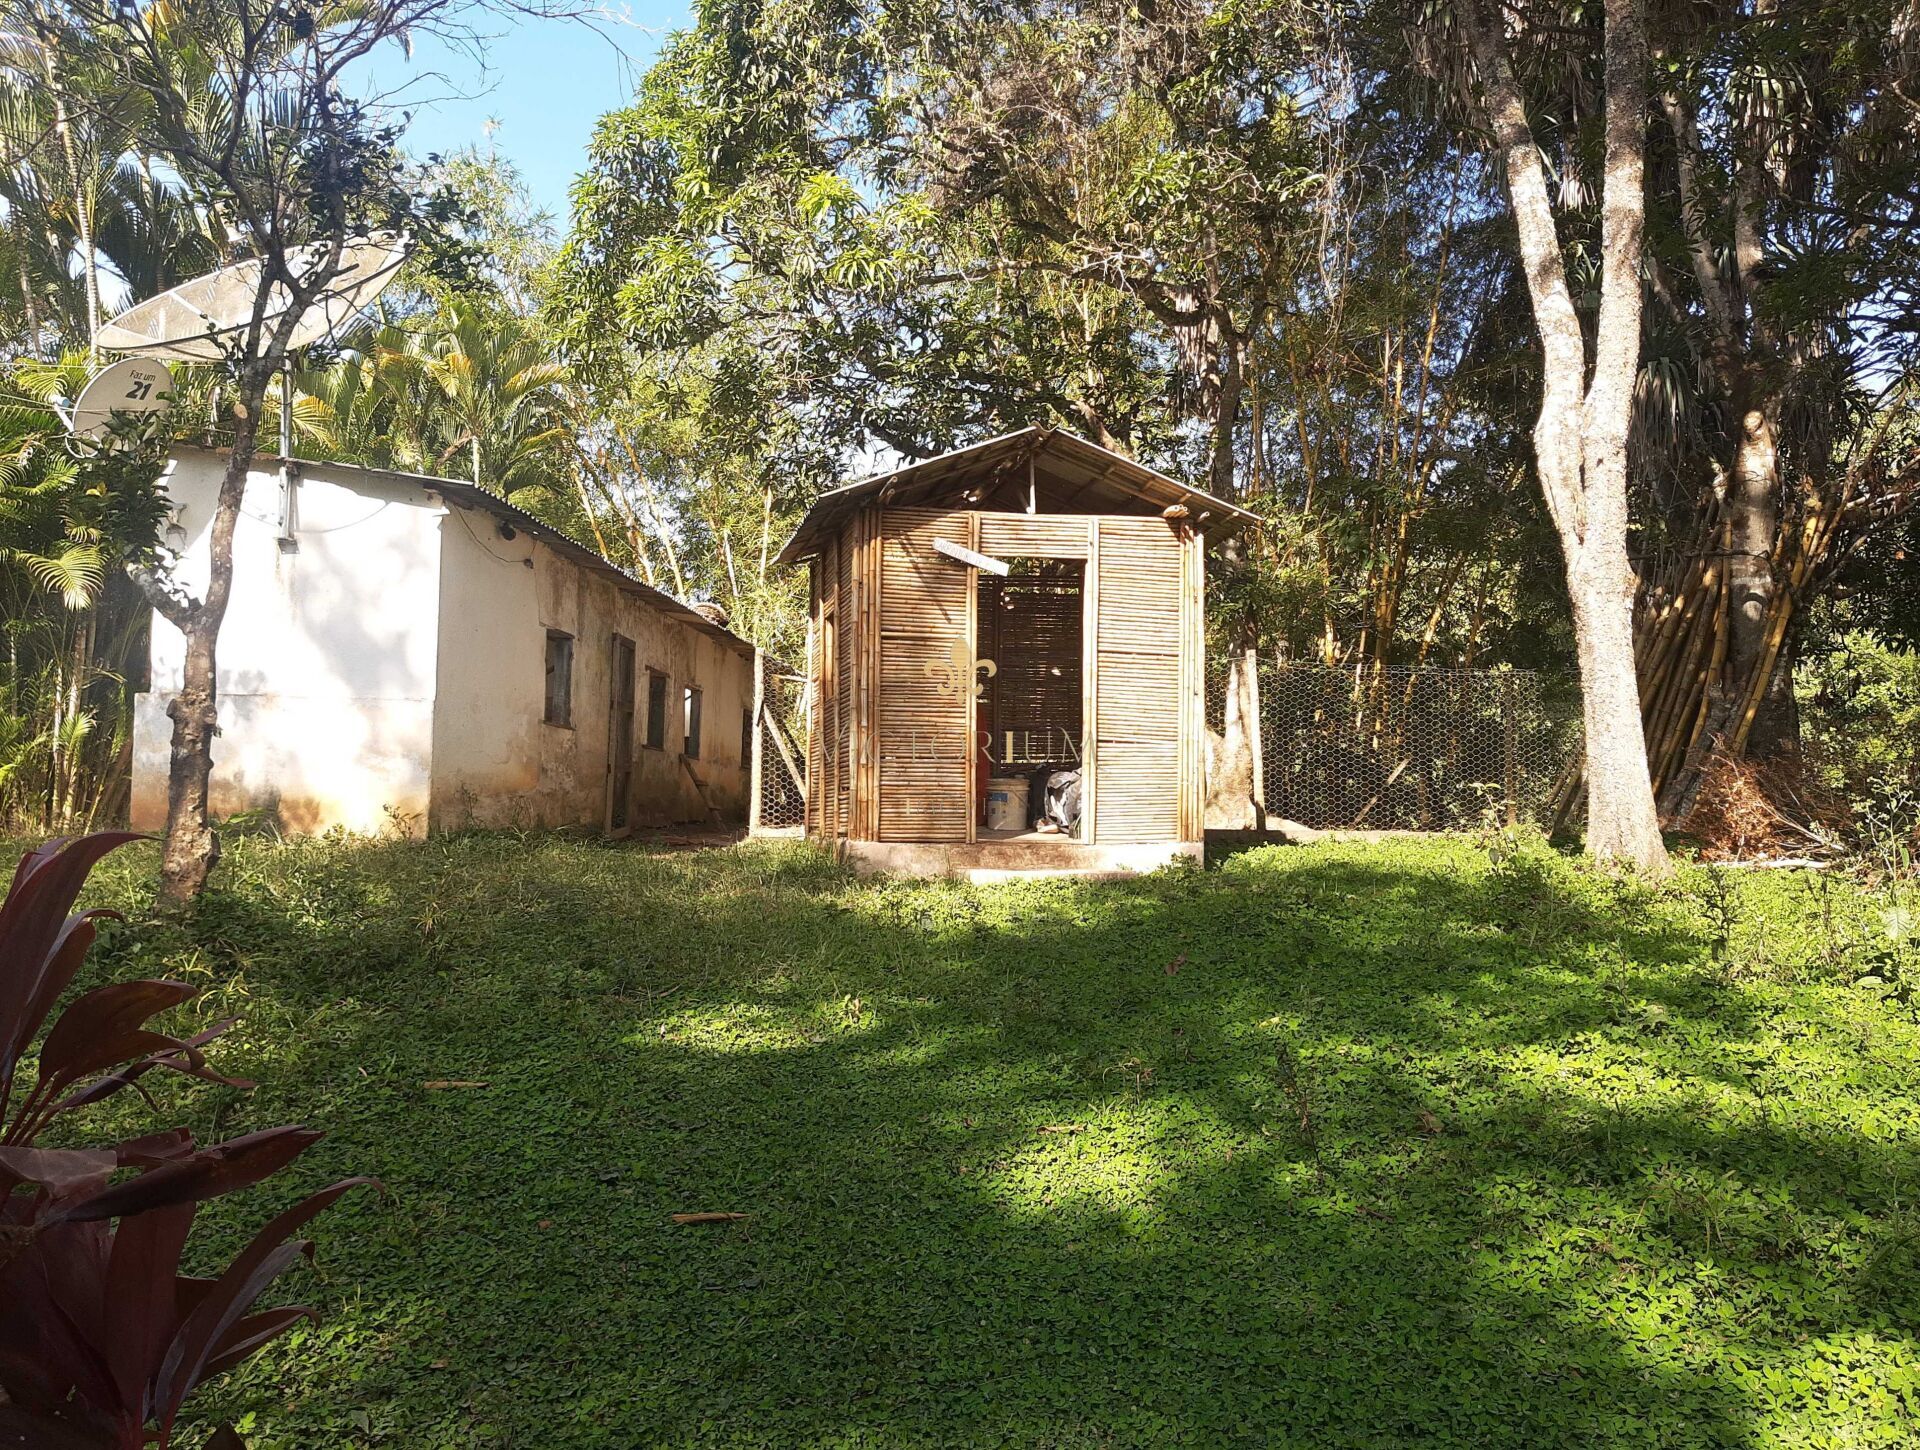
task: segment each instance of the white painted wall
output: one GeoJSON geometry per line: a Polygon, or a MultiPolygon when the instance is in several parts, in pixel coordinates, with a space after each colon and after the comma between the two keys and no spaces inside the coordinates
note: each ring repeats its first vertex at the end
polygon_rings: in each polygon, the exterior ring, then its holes
{"type": "Polygon", "coordinates": [[[453,508],[441,522],[443,567],[437,608],[443,623],[436,692],[444,707],[436,718],[433,745],[434,828],[459,828],[474,825],[541,825],[549,811],[540,798],[545,631],[539,617],[534,578],[535,539],[523,532],[505,539],[494,518],[453,508]]]}
{"type": "MultiPolygon", "coordinates": [[[[234,544],[235,584],[218,645],[219,736],[214,744],[213,807],[218,815],[264,808],[293,831],[426,829],[435,684],[441,512],[418,487],[358,470],[304,462],[298,500],[298,551],[282,552],[277,540],[278,462],[262,459],[250,474],[234,544]]],[[[137,829],[163,826],[170,723],[165,710],[182,677],[183,637],[157,615],[153,627],[151,688],[136,699],[131,819],[137,829]]],[[[171,463],[166,486],[187,536],[178,574],[190,593],[201,594],[207,574],[207,533],[225,459],[216,453],[182,449],[171,463]]]]}
{"type": "MultiPolygon", "coordinates": [[[[290,832],[454,829],[467,826],[601,827],[607,810],[612,635],[635,640],[637,674],[631,819],[642,826],[702,820],[705,810],[681,763],[681,691],[691,682],[703,691],[703,742],[696,768],[722,812],[743,820],[748,771],[740,755],[740,717],[751,701],[751,661],[739,647],[662,613],[635,593],[520,529],[507,538],[495,516],[478,509],[442,506],[425,481],[338,465],[302,463],[296,552],[282,552],[276,539],[277,462],[265,459],[252,472],[236,537],[234,589],[218,650],[221,733],[214,746],[213,806],[217,814],[265,809],[290,832]],[[575,636],[572,728],[544,723],[545,638],[549,628],[575,636]],[[644,748],[647,668],[670,676],[670,725],[667,749],[644,748]]],[[[176,629],[155,619],[151,689],[136,701],[132,820],[142,830],[164,825],[169,732],[166,705],[179,685],[184,641],[176,629]]],[[[225,459],[213,453],[180,450],[166,483],[188,537],[179,574],[191,593],[205,586],[208,526],[225,459]]]]}

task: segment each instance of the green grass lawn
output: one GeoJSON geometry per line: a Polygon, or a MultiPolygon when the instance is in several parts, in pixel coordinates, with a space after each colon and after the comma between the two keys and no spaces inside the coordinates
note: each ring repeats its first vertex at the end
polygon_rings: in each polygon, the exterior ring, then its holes
{"type": "MultiPolygon", "coordinates": [[[[1824,878],[1778,876],[1646,892],[1531,850],[1497,864],[1468,842],[1275,849],[1127,884],[857,884],[798,846],[671,854],[554,840],[471,836],[418,845],[235,846],[192,933],[137,923],[112,935],[101,966],[206,981],[205,1013],[245,1016],[222,1061],[258,1090],[168,1087],[167,1109],[207,1134],[303,1120],[332,1134],[279,1182],[217,1204],[206,1220],[217,1249],[286,1198],[350,1171],[381,1175],[388,1196],[352,1198],[318,1223],[319,1265],[288,1280],[325,1318],[213,1390],[199,1412],[244,1416],[258,1447],[626,1447],[660,1445],[1916,1445],[1920,1435],[1920,1024],[1889,986],[1855,983],[1889,939],[1879,904],[1824,878]],[[671,1213],[745,1211],[743,1224],[679,1228],[671,1213]]],[[[102,868],[102,896],[138,902],[154,860],[141,848],[102,868]]]]}

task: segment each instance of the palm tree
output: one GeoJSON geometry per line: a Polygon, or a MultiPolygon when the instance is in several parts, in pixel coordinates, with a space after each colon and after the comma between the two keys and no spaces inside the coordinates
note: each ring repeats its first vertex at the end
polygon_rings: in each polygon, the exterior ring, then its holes
{"type": "Polygon", "coordinates": [[[548,344],[530,319],[457,297],[428,319],[409,328],[384,326],[332,367],[301,375],[295,423],[337,456],[446,477],[461,478],[505,496],[527,487],[569,487],[567,369],[550,360],[548,344]]]}

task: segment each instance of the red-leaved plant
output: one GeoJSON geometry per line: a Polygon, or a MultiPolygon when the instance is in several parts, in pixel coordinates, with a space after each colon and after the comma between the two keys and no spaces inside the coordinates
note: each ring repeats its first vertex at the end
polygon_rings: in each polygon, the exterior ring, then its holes
{"type": "MultiPolygon", "coordinates": [[[[302,1127],[278,1127],[200,1148],[185,1129],[173,1129],[99,1148],[42,1148],[35,1141],[53,1120],[133,1086],[150,1071],[167,1070],[245,1088],[208,1067],[202,1049],[233,1024],[223,1021],[186,1040],[150,1028],[151,1019],[195,995],[185,983],[151,980],[112,983],[77,996],[42,1037],[39,1031],[85,959],[103,911],[72,912],[90,870],[108,852],[140,836],[101,832],[74,840],[54,840],[23,857],[0,913],[0,1445],[52,1450],[169,1450],[181,1404],[199,1383],[244,1359],[313,1311],[300,1306],[251,1311],[255,1300],[278,1274],[313,1246],[290,1236],[365,1177],[338,1181],[278,1216],[214,1279],[178,1272],[198,1202],[260,1182],[306,1150],[321,1136],[302,1127]],[[25,1089],[17,1071],[38,1038],[34,1085],[25,1089]]],[[[237,1433],[224,1427],[206,1442],[206,1450],[244,1450],[237,1433]]]]}

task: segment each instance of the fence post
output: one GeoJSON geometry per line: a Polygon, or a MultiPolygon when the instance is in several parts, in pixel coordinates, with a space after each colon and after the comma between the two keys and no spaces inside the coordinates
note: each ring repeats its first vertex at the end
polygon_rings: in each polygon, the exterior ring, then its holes
{"type": "Polygon", "coordinates": [[[1503,760],[1503,769],[1507,823],[1510,829],[1518,825],[1518,747],[1514,703],[1515,676],[1509,671],[1502,678],[1503,760]]]}
{"type": "Polygon", "coordinates": [[[762,824],[762,799],[765,722],[765,652],[756,644],[753,653],[753,669],[751,715],[752,724],[747,809],[747,827],[750,835],[758,831],[762,824]]]}
{"type": "Polygon", "coordinates": [[[1259,676],[1260,654],[1256,645],[1244,650],[1243,665],[1246,681],[1245,708],[1247,717],[1244,723],[1249,738],[1251,757],[1251,795],[1258,814],[1257,826],[1265,829],[1267,809],[1264,786],[1264,736],[1262,724],[1260,680],[1259,676]]]}

